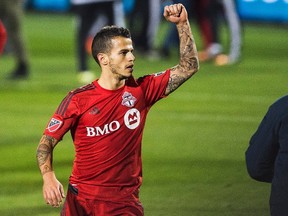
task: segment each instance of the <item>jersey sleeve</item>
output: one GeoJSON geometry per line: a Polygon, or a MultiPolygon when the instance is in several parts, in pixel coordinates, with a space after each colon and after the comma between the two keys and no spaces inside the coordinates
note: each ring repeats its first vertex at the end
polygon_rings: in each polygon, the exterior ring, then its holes
{"type": "Polygon", "coordinates": [[[165,97],[166,97],[165,93],[169,79],[170,75],[170,71],[169,69],[164,72],[161,72],[149,75],[139,79],[144,82],[141,84],[142,88],[144,91],[146,104],[149,106],[151,106],[159,100],[165,97]]]}
{"type": "Polygon", "coordinates": [[[77,98],[71,93],[64,98],[60,104],[55,112],[50,119],[44,131],[44,134],[52,137],[58,140],[61,140],[66,133],[71,129],[77,120],[79,115],[79,112],[77,98]]]}

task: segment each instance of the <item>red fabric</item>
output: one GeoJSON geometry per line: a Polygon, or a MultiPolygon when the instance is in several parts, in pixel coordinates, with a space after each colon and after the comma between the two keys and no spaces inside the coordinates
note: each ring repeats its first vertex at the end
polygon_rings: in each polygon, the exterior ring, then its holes
{"type": "Polygon", "coordinates": [[[126,86],[114,91],[104,89],[99,85],[97,81],[69,93],[65,99],[63,100],[51,119],[44,133],[57,139],[61,140],[65,133],[70,130],[73,140],[76,152],[70,183],[79,189],[79,196],[89,199],[112,200],[120,199],[137,191],[142,183],[142,171],[141,148],[142,137],[146,116],[151,106],[163,97],[166,89],[170,74],[169,70],[165,73],[145,76],[136,80],[133,77],[126,81],[126,86]]]}
{"type": "Polygon", "coordinates": [[[88,216],[92,215],[103,216],[117,216],[121,215],[126,216],[144,216],[143,208],[138,198],[132,195],[129,200],[115,202],[111,201],[107,201],[95,200],[85,199],[80,197],[69,190],[68,190],[65,202],[63,208],[61,212],[61,216],[88,216]]]}
{"type": "Polygon", "coordinates": [[[7,39],[7,35],[5,27],[1,21],[0,19],[0,55],[1,55],[4,49],[7,39]]]}

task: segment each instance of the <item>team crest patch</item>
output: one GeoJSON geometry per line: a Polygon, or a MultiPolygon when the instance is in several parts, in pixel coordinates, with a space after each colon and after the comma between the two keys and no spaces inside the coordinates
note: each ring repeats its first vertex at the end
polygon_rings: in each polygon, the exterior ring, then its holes
{"type": "Polygon", "coordinates": [[[48,128],[46,128],[50,131],[48,132],[53,132],[59,129],[62,124],[62,121],[58,120],[59,119],[52,118],[49,123],[48,126],[48,128]]]}
{"type": "Polygon", "coordinates": [[[130,93],[128,92],[124,92],[124,94],[122,96],[122,105],[129,107],[133,107],[134,106],[137,99],[130,93]]]}

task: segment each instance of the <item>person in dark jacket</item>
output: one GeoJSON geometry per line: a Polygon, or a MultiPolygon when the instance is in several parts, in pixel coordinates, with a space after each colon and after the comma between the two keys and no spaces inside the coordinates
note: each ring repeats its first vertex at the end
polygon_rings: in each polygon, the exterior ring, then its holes
{"type": "Polygon", "coordinates": [[[253,136],[251,137],[250,144],[246,152],[246,163],[248,172],[251,177],[252,178],[258,181],[272,183],[271,187],[270,202],[270,208],[271,216],[288,216],[288,94],[275,102],[270,106],[268,111],[253,136]]]}

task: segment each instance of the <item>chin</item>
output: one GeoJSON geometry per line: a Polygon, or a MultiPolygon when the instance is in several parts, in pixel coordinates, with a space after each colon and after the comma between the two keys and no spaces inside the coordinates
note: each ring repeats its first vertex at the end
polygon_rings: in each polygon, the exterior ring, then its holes
{"type": "Polygon", "coordinates": [[[125,79],[125,80],[131,77],[133,75],[131,74],[124,74],[126,75],[122,75],[121,74],[120,79],[123,80],[125,79]]]}
{"type": "Polygon", "coordinates": [[[125,77],[127,79],[129,78],[132,77],[132,73],[123,77],[125,77]]]}

